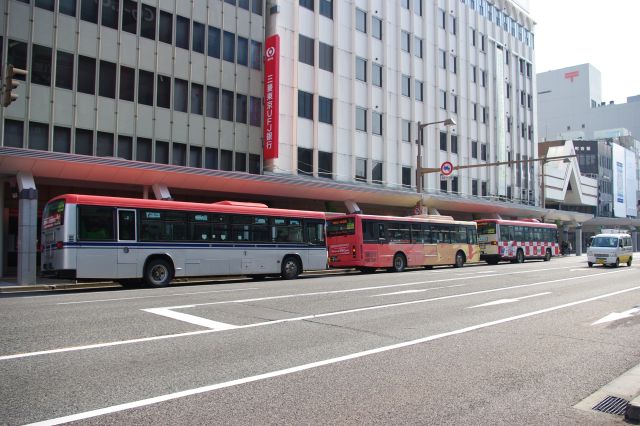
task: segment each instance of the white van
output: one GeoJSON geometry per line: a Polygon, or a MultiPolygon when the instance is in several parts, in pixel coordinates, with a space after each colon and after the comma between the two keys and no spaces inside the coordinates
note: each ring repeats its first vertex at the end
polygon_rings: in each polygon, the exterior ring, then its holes
{"type": "Polygon", "coordinates": [[[587,250],[588,267],[592,267],[595,264],[609,265],[618,267],[620,263],[626,263],[628,267],[632,265],[633,251],[632,241],[629,234],[623,233],[603,233],[595,236],[587,250]]]}

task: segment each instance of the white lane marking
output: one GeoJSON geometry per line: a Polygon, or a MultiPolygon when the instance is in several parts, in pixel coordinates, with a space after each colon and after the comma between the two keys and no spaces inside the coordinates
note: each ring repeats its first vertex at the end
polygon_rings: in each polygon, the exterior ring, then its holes
{"type": "Polygon", "coordinates": [[[629,318],[639,313],[640,313],[640,306],[638,306],[626,311],[619,313],[614,312],[610,314],[591,324],[591,325],[595,325],[603,323],[615,321],[620,319],[629,318]]]}
{"type": "Polygon", "coordinates": [[[465,308],[466,309],[471,309],[480,307],[484,307],[497,305],[511,303],[519,302],[521,300],[544,295],[551,294],[551,292],[545,292],[543,293],[539,293],[537,294],[510,299],[501,299],[465,308]]]}
{"type": "Polygon", "coordinates": [[[416,345],[482,329],[570,307],[622,294],[640,289],[640,286],[606,294],[522,314],[470,326],[421,338],[327,359],[247,377],[158,396],[80,413],[46,420],[28,425],[26,426],[44,426],[57,425],[115,413],[135,408],[143,407],[194,395],[282,376],[343,362],[416,345]]]}
{"type": "Polygon", "coordinates": [[[206,327],[213,330],[227,330],[235,328],[237,327],[230,324],[213,321],[208,319],[188,314],[173,311],[166,308],[153,308],[149,309],[142,309],[143,311],[159,315],[193,324],[206,327]]]}
{"type": "MultiPolygon", "coordinates": [[[[353,313],[357,312],[423,303],[487,293],[546,284],[550,283],[580,279],[587,277],[594,277],[600,275],[614,274],[630,270],[628,269],[620,269],[620,270],[589,275],[528,284],[493,289],[447,296],[396,303],[391,304],[379,305],[342,311],[333,312],[290,318],[238,326],[234,328],[235,330],[283,323],[353,313]]],[[[209,330],[181,333],[120,341],[102,343],[33,352],[0,356],[0,361],[42,355],[114,346],[146,342],[171,338],[183,337],[216,332],[220,330],[209,330]]],[[[180,307],[167,307],[167,309],[177,309],[180,307]]],[[[201,305],[186,305],[186,307],[193,307],[201,305]]]]}
{"type": "Polygon", "coordinates": [[[461,275],[480,274],[496,273],[498,271],[493,270],[489,270],[487,271],[479,271],[460,273],[456,273],[455,275],[461,276],[461,275]]]}
{"type": "Polygon", "coordinates": [[[585,268],[574,268],[569,270],[571,271],[569,272],[581,271],[585,271],[585,268]]]}
{"type": "MultiPolygon", "coordinates": [[[[246,299],[242,299],[226,301],[211,302],[192,305],[176,306],[167,307],[173,309],[179,309],[183,307],[200,306],[239,303],[244,303],[271,300],[275,300],[300,297],[357,292],[410,286],[448,282],[454,281],[471,280],[479,278],[473,275],[469,277],[463,277],[447,278],[435,280],[423,281],[375,286],[363,287],[359,288],[338,290],[303,293],[282,295],[278,296],[270,296],[246,299]]],[[[496,276],[502,277],[506,275],[519,274],[552,270],[564,270],[569,268],[546,268],[548,269],[517,271],[501,274],[500,273],[483,275],[482,278],[488,278],[496,276]]]]}
{"type": "Polygon", "coordinates": [[[415,293],[426,292],[426,291],[438,289],[444,287],[437,287],[439,288],[422,289],[406,290],[397,292],[389,293],[382,294],[372,295],[372,297],[376,297],[394,295],[410,294],[415,293]]]}
{"type": "Polygon", "coordinates": [[[77,304],[92,303],[114,301],[130,300],[151,298],[155,298],[177,296],[193,295],[204,294],[216,293],[229,292],[235,292],[252,290],[256,290],[259,288],[244,288],[242,289],[233,289],[217,290],[196,292],[176,293],[167,294],[159,295],[139,296],[120,298],[100,299],[79,301],[65,302],[60,302],[55,305],[66,305],[77,304]]]}

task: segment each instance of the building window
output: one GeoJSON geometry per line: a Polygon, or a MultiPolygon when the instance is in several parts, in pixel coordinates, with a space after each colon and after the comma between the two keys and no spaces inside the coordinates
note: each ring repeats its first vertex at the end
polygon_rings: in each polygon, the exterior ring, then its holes
{"type": "Polygon", "coordinates": [[[441,180],[440,183],[440,188],[441,192],[448,192],[448,180],[441,180]]]}
{"type": "Polygon", "coordinates": [[[224,31],[223,36],[223,60],[230,62],[235,62],[235,38],[234,34],[226,31],[224,31]]]}
{"type": "Polygon", "coordinates": [[[333,46],[320,42],[319,43],[319,68],[329,72],[333,72],[333,46]]]}
{"type": "Polygon", "coordinates": [[[401,0],[400,3],[401,3],[401,7],[408,10],[409,8],[409,0],[401,0]]]}
{"type": "Polygon", "coordinates": [[[297,154],[298,158],[297,164],[298,174],[312,176],[313,174],[313,150],[305,148],[298,147],[297,154]]]}
{"type": "Polygon", "coordinates": [[[248,172],[251,174],[260,174],[261,160],[260,155],[254,154],[249,154],[249,168],[248,172]]]}
{"type": "Polygon", "coordinates": [[[402,75],[402,95],[405,96],[410,97],[410,76],[404,75],[402,75]]]}
{"type": "Polygon", "coordinates": [[[356,57],[356,79],[366,82],[367,81],[366,72],[366,68],[367,62],[364,58],[356,57]]]}
{"type": "Polygon", "coordinates": [[[49,47],[41,46],[34,44],[32,47],[32,58],[30,74],[31,74],[31,83],[40,84],[50,86],[51,82],[52,49],[49,47]]]}
{"type": "Polygon", "coordinates": [[[217,27],[208,26],[208,36],[207,55],[214,58],[220,58],[220,31],[217,27]]]}
{"type": "Polygon", "coordinates": [[[215,87],[207,86],[206,116],[212,118],[218,118],[219,116],[220,101],[219,96],[219,89],[215,87]]]}
{"type": "Polygon", "coordinates": [[[114,152],[114,135],[110,133],[102,132],[97,132],[97,139],[96,156],[103,157],[112,157],[114,152]]]}
{"type": "Polygon", "coordinates": [[[175,78],[174,81],[174,110],[182,112],[188,112],[188,85],[187,81],[181,79],[175,78]]]}
{"type": "Polygon", "coordinates": [[[487,107],[482,107],[482,123],[485,124],[487,123],[488,115],[487,107]]]}
{"type": "Polygon", "coordinates": [[[403,31],[401,33],[401,48],[403,51],[410,52],[410,42],[411,36],[409,32],[403,31]]]}
{"type": "MultiPolygon", "coordinates": [[[[320,14],[330,19],[333,19],[333,1],[331,0],[319,0],[319,4],[320,14]]],[[[259,0],[253,0],[256,1],[261,1],[259,0]]]]}
{"type": "Polygon", "coordinates": [[[226,90],[222,90],[221,97],[221,119],[228,121],[233,121],[234,107],[234,96],[233,92],[226,90]]]}
{"type": "Polygon", "coordinates": [[[478,180],[476,179],[472,179],[472,195],[477,196],[478,196],[478,180]]]}
{"type": "Polygon", "coordinates": [[[186,165],[186,146],[185,144],[173,142],[172,147],[172,160],[171,162],[173,165],[184,166],[186,165]]]}
{"type": "Polygon", "coordinates": [[[372,183],[377,184],[382,184],[383,182],[383,163],[381,162],[374,161],[372,164],[372,183]]]}
{"type": "Polygon", "coordinates": [[[411,122],[407,120],[402,120],[402,138],[403,142],[410,142],[411,140],[411,122]]]}
{"type": "Polygon", "coordinates": [[[165,43],[172,44],[173,40],[173,15],[169,13],[164,11],[160,11],[159,28],[159,41],[165,43]]]}
{"type": "Polygon", "coordinates": [[[93,132],[89,130],[82,129],[76,128],[75,143],[75,153],[83,155],[93,155],[93,132]]]}
{"type": "Polygon", "coordinates": [[[117,147],[117,156],[124,159],[131,160],[133,157],[133,138],[129,136],[120,135],[117,142],[118,146],[117,147]]]}
{"type": "Polygon", "coordinates": [[[233,169],[233,155],[232,151],[222,149],[220,152],[220,169],[226,171],[232,171],[233,169]]]}
{"type": "Polygon", "coordinates": [[[4,146],[9,147],[13,147],[22,148],[23,146],[24,129],[23,122],[15,120],[5,119],[4,126],[4,146]]]}
{"type": "Polygon", "coordinates": [[[141,5],[141,12],[143,19],[141,20],[140,29],[141,36],[155,41],[156,35],[156,8],[143,3],[141,5]]]}
{"type": "Polygon", "coordinates": [[[301,35],[299,35],[299,61],[306,64],[313,66],[314,64],[314,39],[301,35]]]}
{"type": "Polygon", "coordinates": [[[378,18],[374,16],[373,18],[372,16],[372,37],[381,40],[382,38],[382,21],[378,18]]]}
{"type": "Polygon", "coordinates": [[[193,21],[192,36],[192,50],[195,52],[204,54],[205,32],[205,26],[204,24],[193,21]]]}
{"type": "Polygon", "coordinates": [[[440,28],[445,29],[446,27],[446,12],[442,9],[438,9],[438,24],[440,28]]]}
{"type": "Polygon", "coordinates": [[[419,16],[422,16],[422,0],[414,0],[414,13],[419,16]]]}
{"type": "Polygon", "coordinates": [[[133,102],[135,95],[135,70],[129,67],[121,66],[120,69],[120,84],[119,99],[133,102]]]}
{"type": "Polygon", "coordinates": [[[146,138],[142,138],[138,137],[136,141],[136,160],[139,161],[152,162],[152,147],[151,140],[146,138]]]}
{"type": "Polygon", "coordinates": [[[447,58],[446,51],[441,49],[440,48],[438,57],[439,59],[439,64],[440,68],[445,69],[446,69],[446,62],[447,58]]]}
{"type": "Polygon", "coordinates": [[[450,56],[451,64],[451,69],[452,73],[456,74],[457,72],[457,58],[455,55],[451,54],[450,56]]]}
{"type": "Polygon", "coordinates": [[[479,158],[483,161],[487,161],[487,145],[484,143],[482,143],[481,146],[481,158],[479,158]]]}
{"type": "Polygon", "coordinates": [[[235,155],[235,171],[246,172],[246,153],[236,152],[235,155]]]}
{"type": "Polygon", "coordinates": [[[319,122],[327,123],[328,124],[332,124],[332,99],[323,97],[318,95],[319,105],[319,122]]]}
{"type": "Polygon", "coordinates": [[[246,38],[238,36],[237,45],[237,64],[241,65],[248,66],[249,41],[246,38]]]}
{"type": "Polygon", "coordinates": [[[445,151],[447,151],[447,133],[442,131],[441,130],[439,134],[440,136],[439,140],[440,150],[445,151]]]}
{"type": "Polygon", "coordinates": [[[331,179],[333,178],[332,167],[332,163],[333,157],[332,153],[328,152],[318,151],[318,177],[331,179]]]}
{"type": "Polygon", "coordinates": [[[116,64],[110,62],[104,61],[100,61],[100,70],[98,86],[99,86],[99,96],[107,97],[111,98],[115,98],[116,78],[116,64]]]}
{"type": "Polygon", "coordinates": [[[98,22],[98,0],[81,0],[81,11],[80,15],[81,19],[90,22],[97,24],[98,22]]]}
{"type": "Polygon", "coordinates": [[[486,72],[485,70],[481,70],[481,85],[482,87],[486,87],[486,72]]]}
{"type": "Polygon", "coordinates": [[[76,16],[76,4],[77,0],[60,0],[59,3],[59,12],[66,15],[74,17],[76,16]]]}
{"type": "Polygon", "coordinates": [[[367,178],[367,160],[362,158],[356,158],[356,166],[355,177],[356,181],[366,182],[367,178]]]}
{"type": "Polygon", "coordinates": [[[423,42],[422,38],[414,37],[414,55],[417,57],[422,58],[423,56],[423,42]]]}
{"type": "Polygon", "coordinates": [[[235,120],[236,122],[246,124],[247,122],[247,111],[248,107],[247,102],[247,96],[242,94],[236,94],[236,113],[235,120]]]}
{"type": "Polygon", "coordinates": [[[488,182],[484,181],[482,183],[482,196],[487,196],[488,194],[487,187],[487,183],[488,182]]]}
{"type": "Polygon", "coordinates": [[[457,136],[456,134],[452,134],[451,137],[451,152],[457,154],[458,152],[457,136]]]}
{"type": "Polygon", "coordinates": [[[472,28],[471,27],[470,32],[471,42],[472,46],[476,47],[476,30],[472,28]]]}
{"type": "Polygon", "coordinates": [[[204,92],[203,85],[191,82],[191,101],[190,110],[192,114],[202,115],[203,113],[204,92]]]}
{"type": "Polygon", "coordinates": [[[373,113],[372,111],[372,133],[376,135],[382,135],[382,114],[379,113],[374,111],[373,113]]]}
{"type": "Polygon", "coordinates": [[[201,168],[202,166],[202,148],[199,146],[190,146],[189,151],[189,166],[192,167],[201,168]]]}
{"type": "Polygon", "coordinates": [[[451,191],[454,193],[458,193],[458,178],[459,177],[455,176],[451,179],[451,191]]]}
{"type": "Polygon", "coordinates": [[[367,128],[366,109],[360,107],[356,107],[356,130],[367,132],[367,128]]]}
{"type": "Polygon", "coordinates": [[[380,64],[372,63],[372,84],[375,86],[382,87],[382,67],[380,64]]]}
{"type": "Polygon", "coordinates": [[[314,0],[300,0],[299,2],[300,6],[308,9],[313,11],[314,9],[314,0]]]}
{"type": "Polygon", "coordinates": [[[305,92],[298,90],[298,117],[310,119],[313,120],[313,94],[305,92]]]}
{"type": "Polygon", "coordinates": [[[472,118],[475,122],[477,119],[477,112],[478,108],[476,103],[472,103],[472,118]]]}
{"type": "Polygon", "coordinates": [[[367,14],[363,10],[359,9],[356,8],[356,28],[357,30],[365,33],[367,32],[366,27],[367,14]]]}
{"type": "MultiPolygon", "coordinates": [[[[53,151],[55,152],[70,153],[71,141],[71,129],[64,127],[54,126],[53,145],[53,151]]],[[[125,157],[118,155],[122,158],[131,159],[131,157],[125,157]]]]}
{"type": "Polygon", "coordinates": [[[138,103],[146,105],[153,106],[154,76],[152,72],[145,71],[143,70],[139,70],[138,77],[138,103]]]}
{"type": "Polygon", "coordinates": [[[262,108],[262,99],[260,98],[251,96],[250,99],[249,109],[250,107],[249,116],[249,124],[253,126],[260,127],[261,123],[262,111],[261,106],[262,108]]]}
{"type": "Polygon", "coordinates": [[[411,186],[411,168],[409,167],[404,167],[403,165],[402,170],[402,186],[406,188],[410,188],[411,186]]]}
{"type": "Polygon", "coordinates": [[[214,148],[210,148],[206,147],[205,150],[205,168],[214,170],[218,169],[218,150],[214,148]]]}
{"type": "Polygon", "coordinates": [[[457,20],[455,16],[451,15],[450,16],[450,30],[451,34],[456,35],[457,31],[457,20]]]}
{"type": "Polygon", "coordinates": [[[96,63],[95,59],[80,55],[78,57],[78,66],[77,91],[88,94],[93,95],[95,94],[95,83],[96,63]]]}
{"type": "Polygon", "coordinates": [[[66,52],[61,51],[57,51],[56,66],[56,87],[72,90],[73,89],[74,61],[74,55],[66,52]]]}
{"type": "Polygon", "coordinates": [[[423,82],[416,80],[415,81],[415,99],[418,101],[423,101],[423,82]]]}
{"type": "Polygon", "coordinates": [[[29,122],[29,135],[28,148],[30,149],[41,150],[48,151],[48,136],[49,128],[48,124],[32,122],[29,122]]]}
{"type": "Polygon", "coordinates": [[[190,26],[189,19],[178,15],[176,18],[176,46],[184,49],[188,49],[189,47],[190,33],[189,35],[190,26]]]}
{"type": "MultiPolygon", "coordinates": [[[[23,42],[12,40],[10,39],[8,42],[7,63],[12,65],[17,68],[21,69],[28,70],[27,65],[27,44],[23,42]]],[[[13,78],[15,79],[25,81],[25,76],[19,75],[13,78]]]]}
{"type": "Polygon", "coordinates": [[[171,77],[161,75],[157,74],[157,88],[156,103],[157,107],[170,108],[171,102],[170,103],[171,89],[171,77]]]}
{"type": "Polygon", "coordinates": [[[452,112],[457,113],[458,113],[458,99],[457,95],[453,94],[451,94],[451,103],[452,112]]]}
{"type": "Polygon", "coordinates": [[[262,0],[252,0],[252,12],[258,15],[262,16],[262,0]]]}
{"type": "Polygon", "coordinates": [[[250,67],[255,70],[261,70],[262,58],[262,43],[257,41],[251,40],[250,61],[250,67]]]}
{"type": "MultiPolygon", "coordinates": [[[[128,32],[133,34],[137,34],[137,18],[138,14],[137,7],[137,2],[130,0],[123,0],[122,21],[122,31],[128,32]]],[[[83,0],[83,7],[85,2],[87,1],[83,0]]]]}
{"type": "Polygon", "coordinates": [[[447,92],[441,89],[439,92],[440,93],[439,100],[439,104],[440,108],[446,110],[447,108],[447,92]]]}

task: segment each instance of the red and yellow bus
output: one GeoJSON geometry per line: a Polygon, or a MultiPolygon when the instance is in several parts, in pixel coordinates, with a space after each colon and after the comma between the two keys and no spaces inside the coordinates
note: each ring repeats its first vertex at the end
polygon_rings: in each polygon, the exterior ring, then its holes
{"type": "Polygon", "coordinates": [[[542,223],[535,219],[511,220],[489,219],[477,220],[478,238],[480,249],[480,259],[494,265],[503,260],[508,260],[514,263],[521,263],[528,259],[542,259],[547,262],[554,256],[559,255],[557,228],[555,224],[542,223]]]}
{"type": "Polygon", "coordinates": [[[149,287],[163,287],[168,285],[173,277],[225,275],[246,275],[258,278],[268,275],[279,275],[285,279],[295,278],[304,270],[327,269],[327,252],[325,240],[325,214],[321,212],[274,209],[263,204],[226,201],[214,203],[198,203],[68,194],[51,199],[45,206],[42,219],[42,244],[41,263],[42,273],[93,279],[111,279],[127,285],[142,281],[149,287]]]}
{"type": "Polygon", "coordinates": [[[475,222],[456,221],[447,216],[431,217],[397,217],[354,214],[327,219],[327,242],[329,254],[329,266],[335,268],[355,268],[365,272],[372,272],[379,268],[384,268],[401,273],[405,268],[422,266],[429,269],[436,265],[451,265],[461,268],[466,262],[479,262],[479,248],[477,242],[477,228],[475,222]]]}

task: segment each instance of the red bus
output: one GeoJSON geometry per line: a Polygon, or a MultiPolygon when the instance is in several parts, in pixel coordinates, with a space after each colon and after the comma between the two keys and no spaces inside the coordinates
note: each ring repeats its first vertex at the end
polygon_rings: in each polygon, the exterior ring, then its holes
{"type": "Polygon", "coordinates": [[[392,271],[401,272],[407,267],[422,266],[429,269],[436,265],[452,265],[460,268],[467,262],[479,262],[479,248],[477,244],[477,228],[475,222],[456,221],[447,216],[431,217],[397,217],[356,214],[327,219],[327,242],[329,254],[329,266],[335,268],[356,268],[363,272],[372,272],[379,268],[386,268],[392,271]]]}
{"type": "Polygon", "coordinates": [[[93,279],[112,279],[126,286],[142,280],[149,287],[165,287],[175,277],[226,275],[247,275],[258,279],[268,275],[279,275],[285,279],[294,279],[304,270],[326,269],[327,257],[325,238],[325,214],[321,212],[272,209],[263,204],[226,201],[214,203],[198,203],[68,194],[51,199],[45,206],[42,219],[42,248],[41,261],[42,273],[93,279]]]}
{"type": "Polygon", "coordinates": [[[521,263],[528,259],[542,259],[547,262],[554,256],[559,255],[557,228],[555,224],[543,223],[535,219],[511,220],[483,219],[477,220],[478,238],[480,249],[480,259],[494,265],[503,260],[508,260],[514,263],[521,263]]]}

